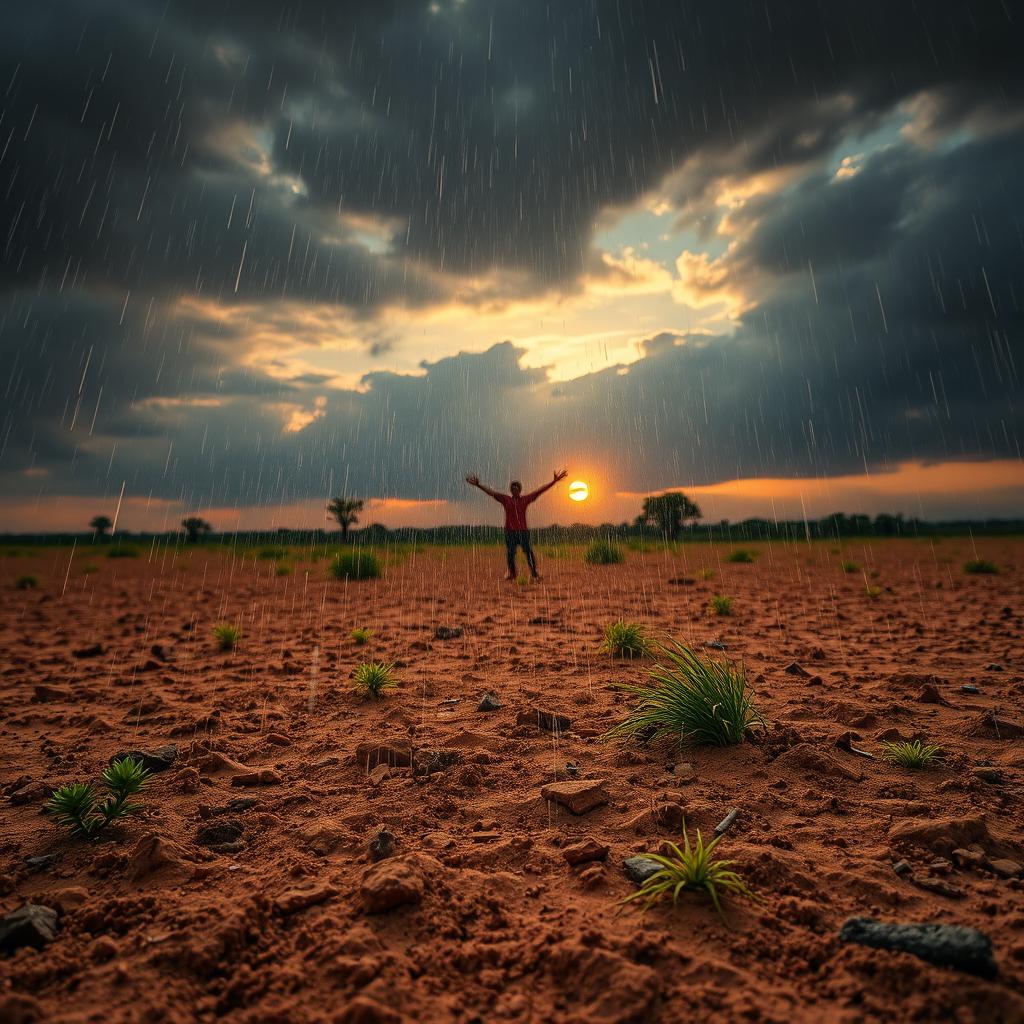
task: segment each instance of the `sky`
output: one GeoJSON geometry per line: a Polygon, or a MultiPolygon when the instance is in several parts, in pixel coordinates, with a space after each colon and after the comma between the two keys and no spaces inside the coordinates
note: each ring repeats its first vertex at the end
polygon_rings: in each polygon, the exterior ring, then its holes
{"type": "Polygon", "coordinates": [[[0,7],[0,530],[83,529],[93,514],[116,515],[118,529],[174,529],[184,514],[202,514],[221,529],[324,525],[327,497],[364,498],[363,521],[399,525],[501,521],[498,508],[463,482],[468,471],[500,489],[513,477],[534,488],[563,466],[592,487],[589,501],[572,504],[562,483],[534,507],[534,524],[632,520],[645,495],[673,487],[696,497],[709,520],[889,511],[930,518],[1019,516],[1024,508],[1024,12],[1004,0],[813,2],[601,0],[329,0],[53,0],[0,7]]]}

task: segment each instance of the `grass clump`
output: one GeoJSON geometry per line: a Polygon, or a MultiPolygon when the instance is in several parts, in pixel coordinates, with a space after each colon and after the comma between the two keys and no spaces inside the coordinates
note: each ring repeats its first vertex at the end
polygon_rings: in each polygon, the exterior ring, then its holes
{"type": "Polygon", "coordinates": [[[880,587],[876,586],[866,586],[866,593],[869,599],[876,600],[880,597],[882,591],[880,587]]]}
{"type": "Polygon", "coordinates": [[[844,573],[850,574],[859,572],[861,567],[858,563],[851,561],[845,560],[841,562],[841,568],[844,573]]]}
{"type": "Polygon", "coordinates": [[[239,627],[233,624],[227,623],[221,623],[214,626],[212,633],[222,651],[229,651],[234,649],[237,645],[241,635],[241,631],[239,627]]]}
{"type": "Polygon", "coordinates": [[[715,577],[715,571],[709,568],[701,569],[697,576],[699,580],[708,581],[715,577]]]}
{"type": "Polygon", "coordinates": [[[257,559],[262,560],[275,561],[287,557],[288,553],[288,548],[281,546],[264,546],[258,550],[256,555],[257,559]]]}
{"type": "Polygon", "coordinates": [[[34,575],[22,575],[16,580],[15,585],[16,589],[21,590],[27,590],[36,589],[39,584],[38,578],[34,575]]]}
{"type": "Polygon", "coordinates": [[[384,690],[395,687],[398,683],[393,674],[394,663],[374,662],[369,662],[358,665],[353,675],[355,690],[370,698],[378,699],[384,690]]]}
{"type": "Polygon", "coordinates": [[[729,554],[726,559],[727,562],[737,564],[751,564],[755,562],[757,557],[756,553],[747,549],[736,549],[729,554]]]}
{"type": "Polygon", "coordinates": [[[724,595],[716,594],[711,598],[710,607],[714,614],[721,616],[727,616],[732,614],[732,598],[724,595]]]}
{"type": "Polygon", "coordinates": [[[292,565],[282,563],[275,566],[275,575],[278,577],[290,577],[293,573],[292,565]]]}
{"type": "Polygon", "coordinates": [[[999,573],[999,569],[997,565],[990,560],[977,558],[965,562],[964,571],[969,574],[995,575],[999,573]]]}
{"type": "Polygon", "coordinates": [[[753,703],[753,692],[748,685],[742,668],[727,662],[703,658],[691,648],[676,641],[658,645],[656,653],[661,660],[651,670],[649,683],[639,686],[620,684],[619,688],[638,697],[637,703],[624,721],[610,730],[606,737],[642,738],[650,741],[669,739],[681,744],[727,746],[741,743],[747,729],[765,721],[753,703]]]}
{"type": "Polygon", "coordinates": [[[910,770],[922,770],[933,766],[940,760],[941,748],[934,744],[924,744],[920,741],[909,741],[887,742],[883,743],[883,758],[891,764],[910,770]]]}
{"type": "Polygon", "coordinates": [[[640,657],[646,653],[646,639],[643,627],[635,623],[628,623],[621,619],[606,626],[604,632],[603,650],[617,657],[640,657]]]}
{"type": "Polygon", "coordinates": [[[621,548],[607,540],[598,540],[591,544],[587,549],[584,555],[584,559],[587,564],[617,564],[622,562],[624,558],[621,548]]]}
{"type": "Polygon", "coordinates": [[[357,550],[351,551],[344,551],[337,553],[328,565],[328,575],[337,580],[352,580],[375,579],[381,576],[380,562],[372,552],[357,550]]]}
{"type": "Polygon", "coordinates": [[[102,782],[107,794],[102,800],[90,784],[79,783],[62,786],[53,792],[44,809],[60,824],[68,828],[72,834],[90,838],[105,828],[112,822],[141,810],[141,804],[132,802],[131,798],[142,792],[149,783],[151,774],[140,761],[129,756],[113,762],[103,771],[102,782]]]}
{"type": "Polygon", "coordinates": [[[373,637],[373,631],[365,627],[356,627],[351,630],[350,637],[356,645],[364,645],[373,637]]]}
{"type": "Polygon", "coordinates": [[[119,545],[108,550],[106,558],[139,558],[140,552],[137,547],[129,545],[119,545]]]}
{"type": "Polygon", "coordinates": [[[669,854],[643,854],[645,858],[661,865],[661,870],[648,877],[637,891],[621,901],[620,905],[642,900],[643,912],[664,899],[671,898],[673,907],[677,906],[680,895],[688,890],[709,896],[720,917],[724,920],[721,898],[728,896],[758,899],[738,873],[732,870],[733,861],[717,859],[714,855],[717,846],[723,837],[719,836],[705,845],[699,829],[695,844],[691,845],[684,822],[682,849],[674,843],[668,842],[669,854]]]}

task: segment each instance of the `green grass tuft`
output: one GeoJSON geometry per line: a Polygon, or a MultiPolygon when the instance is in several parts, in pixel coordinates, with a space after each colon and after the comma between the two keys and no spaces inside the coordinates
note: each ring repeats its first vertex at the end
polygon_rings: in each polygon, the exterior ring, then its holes
{"type": "Polygon", "coordinates": [[[281,563],[275,566],[275,575],[278,577],[290,577],[293,573],[293,569],[291,565],[285,563],[281,563]]]}
{"type": "Polygon", "coordinates": [[[640,657],[646,653],[646,639],[643,627],[635,623],[627,623],[621,619],[605,627],[603,646],[604,651],[618,657],[640,657]]]}
{"type": "Polygon", "coordinates": [[[33,575],[22,575],[16,580],[15,585],[16,589],[23,590],[27,590],[36,589],[39,584],[38,578],[33,575]]]}
{"type": "Polygon", "coordinates": [[[715,594],[711,599],[710,607],[714,614],[721,616],[727,616],[732,614],[732,598],[724,595],[715,594]]]}
{"type": "Polygon", "coordinates": [[[591,544],[587,549],[584,555],[584,559],[587,564],[617,564],[623,562],[624,558],[621,548],[608,540],[598,540],[591,544]]]}
{"type": "Polygon", "coordinates": [[[264,546],[257,551],[256,558],[260,560],[279,560],[287,557],[289,552],[287,548],[282,546],[264,546]]]}
{"type": "Polygon", "coordinates": [[[882,592],[880,587],[876,586],[866,586],[866,594],[869,599],[876,600],[879,598],[882,592]]]}
{"type": "Polygon", "coordinates": [[[364,645],[373,637],[373,631],[365,627],[356,627],[351,630],[350,637],[356,645],[364,645]]]}
{"type": "Polygon", "coordinates": [[[620,684],[619,689],[638,697],[636,705],[623,722],[608,731],[606,738],[646,739],[651,740],[670,739],[680,744],[727,746],[740,743],[751,726],[764,724],[764,719],[753,703],[753,693],[746,681],[742,666],[702,657],[691,648],[675,641],[656,644],[650,652],[660,659],[650,672],[650,682],[640,685],[620,684]]]}
{"type": "Polygon", "coordinates": [[[715,576],[715,570],[708,568],[700,570],[697,574],[697,578],[703,581],[707,581],[713,579],[715,576]]]}
{"type": "Polygon", "coordinates": [[[119,545],[108,550],[106,558],[138,558],[140,554],[139,548],[129,545],[119,545]]]}
{"type": "Polygon", "coordinates": [[[675,843],[668,843],[671,854],[643,854],[644,858],[654,861],[661,866],[661,870],[647,878],[637,891],[619,902],[621,906],[636,901],[642,902],[641,910],[646,911],[662,900],[671,898],[673,907],[677,906],[680,895],[688,890],[709,896],[720,917],[725,921],[721,899],[728,896],[758,899],[738,873],[732,870],[733,861],[716,859],[713,853],[723,837],[719,836],[705,845],[699,829],[695,845],[691,845],[684,822],[682,850],[675,843]]]}
{"type": "Polygon", "coordinates": [[[750,564],[755,562],[757,557],[756,553],[747,549],[736,549],[729,554],[726,559],[727,562],[737,564],[750,564]]]}
{"type": "Polygon", "coordinates": [[[63,786],[54,791],[44,809],[74,834],[90,838],[108,826],[111,822],[141,810],[141,805],[130,801],[132,797],[142,792],[150,782],[151,774],[137,759],[126,757],[110,764],[102,774],[102,783],[108,795],[100,799],[90,784],[77,783],[63,786]]]}
{"type": "Polygon", "coordinates": [[[919,741],[883,743],[883,758],[890,763],[908,770],[919,770],[931,767],[940,761],[941,748],[934,744],[923,744],[919,741]]]}
{"type": "Polygon", "coordinates": [[[354,580],[375,579],[381,577],[381,568],[380,563],[374,554],[368,551],[358,549],[350,551],[344,551],[337,553],[328,565],[328,575],[337,580],[354,580]]]}
{"type": "Polygon", "coordinates": [[[370,662],[358,665],[353,676],[355,689],[370,698],[375,699],[380,697],[383,690],[395,687],[398,683],[393,674],[394,663],[370,662]]]}
{"type": "Polygon", "coordinates": [[[221,623],[214,626],[212,632],[221,650],[226,651],[232,650],[236,647],[241,635],[241,631],[239,627],[233,624],[227,623],[221,623]]]}
{"type": "Polygon", "coordinates": [[[967,562],[964,567],[964,571],[969,574],[977,574],[990,575],[999,574],[999,567],[991,561],[986,559],[972,559],[967,562]]]}
{"type": "Polygon", "coordinates": [[[844,573],[850,574],[859,572],[861,568],[857,562],[843,560],[841,563],[841,568],[844,573]]]}

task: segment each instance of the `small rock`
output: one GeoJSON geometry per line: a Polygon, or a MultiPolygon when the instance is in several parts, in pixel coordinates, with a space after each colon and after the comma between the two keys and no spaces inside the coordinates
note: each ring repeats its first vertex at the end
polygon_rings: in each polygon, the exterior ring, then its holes
{"type": "Polygon", "coordinates": [[[462,636],[463,632],[463,627],[458,627],[438,626],[434,632],[434,638],[438,640],[447,640],[456,639],[462,636]]]}
{"type": "Polygon", "coordinates": [[[422,900],[425,884],[423,875],[413,863],[399,859],[387,859],[369,869],[364,877],[360,887],[360,894],[365,912],[373,914],[383,913],[404,905],[417,904],[422,900]]]}
{"type": "Polygon", "coordinates": [[[551,732],[557,735],[567,732],[570,728],[572,722],[567,716],[539,709],[532,709],[521,712],[517,715],[517,725],[526,726],[534,726],[539,729],[551,732]]]}
{"type": "Polygon", "coordinates": [[[981,781],[995,785],[1001,784],[1006,780],[1003,774],[998,768],[983,766],[972,768],[972,775],[981,781]]]}
{"type": "Polygon", "coordinates": [[[380,764],[369,772],[367,778],[369,783],[375,788],[380,786],[391,774],[391,768],[385,764],[380,764]]]}
{"type": "Polygon", "coordinates": [[[783,671],[787,674],[799,677],[806,678],[810,677],[811,673],[806,670],[798,662],[793,662],[785,667],[783,671]]]}
{"type": "Polygon", "coordinates": [[[275,732],[271,732],[266,734],[265,738],[267,742],[280,747],[287,747],[292,745],[292,740],[287,736],[283,734],[275,732]]]}
{"type": "Polygon", "coordinates": [[[602,884],[606,881],[606,873],[603,865],[599,863],[592,863],[579,872],[578,878],[585,888],[590,889],[594,888],[602,884]]]}
{"type": "Polygon", "coordinates": [[[37,702],[66,701],[72,698],[71,691],[65,688],[53,686],[46,684],[36,684],[33,689],[33,700],[37,702]]]}
{"type": "Polygon", "coordinates": [[[30,782],[11,793],[9,800],[12,805],[17,806],[40,802],[50,796],[51,790],[40,782],[30,782]]]}
{"type": "Polygon", "coordinates": [[[59,858],[59,854],[55,853],[51,853],[37,856],[30,856],[25,859],[25,863],[29,870],[33,872],[38,872],[47,870],[55,866],[59,858]]]}
{"type": "Polygon", "coordinates": [[[151,751],[130,751],[118,753],[111,757],[109,763],[122,760],[126,757],[130,757],[140,762],[144,768],[154,773],[169,769],[175,761],[177,756],[177,747],[173,744],[168,744],[157,748],[151,751]]]}
{"type": "Polygon", "coordinates": [[[478,710],[482,712],[490,712],[498,710],[503,706],[500,700],[492,693],[489,692],[484,694],[479,705],[478,710]]]}
{"type": "Polygon", "coordinates": [[[997,672],[1001,672],[1005,670],[1003,665],[998,663],[990,663],[985,666],[985,671],[997,672]]]}
{"type": "Polygon", "coordinates": [[[893,872],[899,876],[903,876],[911,873],[912,869],[911,863],[904,859],[893,864],[893,872]]]}
{"type": "Polygon", "coordinates": [[[413,775],[418,776],[430,775],[443,771],[459,761],[461,757],[461,751],[452,749],[441,749],[435,750],[423,749],[416,752],[413,759],[413,775]]]}
{"type": "Polygon", "coordinates": [[[96,643],[72,651],[73,656],[80,659],[102,656],[105,650],[102,644],[96,643]]]}
{"type": "Polygon", "coordinates": [[[239,787],[248,787],[270,785],[275,785],[283,783],[283,777],[275,769],[264,768],[233,776],[231,780],[231,785],[239,787]]]}
{"type": "Polygon", "coordinates": [[[672,767],[672,774],[681,779],[689,780],[695,777],[695,770],[693,764],[688,762],[680,762],[672,767]]]}
{"type": "Polygon", "coordinates": [[[879,949],[907,952],[937,966],[950,967],[986,978],[994,978],[997,973],[990,940],[985,934],[973,928],[938,924],[899,924],[879,922],[869,918],[848,918],[840,930],[840,940],[879,949]]]}
{"type": "Polygon", "coordinates": [[[962,867],[983,867],[987,861],[986,857],[982,851],[959,848],[953,850],[951,855],[955,863],[962,867]]]}
{"type": "Polygon", "coordinates": [[[662,865],[648,858],[641,856],[635,856],[624,860],[623,865],[626,876],[637,885],[641,885],[650,877],[662,869],[662,865]]]}
{"type": "Polygon", "coordinates": [[[366,769],[371,769],[380,764],[385,764],[391,767],[408,767],[412,765],[413,751],[410,741],[405,738],[385,741],[368,741],[358,744],[356,752],[356,759],[360,766],[366,769]]]}
{"type": "Polygon", "coordinates": [[[918,702],[928,704],[946,704],[947,702],[942,697],[938,689],[934,684],[928,683],[922,687],[916,699],[918,702]]]}
{"type": "Polygon", "coordinates": [[[962,898],[964,894],[963,890],[953,884],[942,879],[929,876],[915,878],[914,882],[917,886],[933,893],[951,898],[962,898]]]}
{"type": "Polygon", "coordinates": [[[289,916],[313,906],[319,905],[329,900],[338,893],[337,889],[329,884],[323,884],[310,889],[289,890],[276,897],[273,902],[275,910],[285,916],[289,916]]]}
{"type": "Polygon", "coordinates": [[[164,662],[168,662],[176,660],[176,649],[173,644],[163,643],[154,643],[151,648],[151,652],[154,657],[164,662]]]}
{"type": "Polygon", "coordinates": [[[224,819],[211,824],[202,826],[198,829],[196,839],[199,844],[208,847],[214,847],[223,844],[233,844],[240,838],[244,830],[242,823],[234,819],[224,819]]]}
{"type": "Polygon", "coordinates": [[[396,837],[391,833],[385,829],[381,829],[369,844],[369,854],[372,861],[380,861],[392,856],[394,854],[396,843],[396,837]]]}
{"type": "Polygon", "coordinates": [[[1001,877],[1006,878],[1011,878],[1016,877],[1021,874],[1024,869],[1021,864],[1014,860],[1007,858],[992,859],[989,865],[994,872],[1001,877]]]}
{"type": "Polygon", "coordinates": [[[582,841],[562,848],[562,854],[567,863],[573,866],[594,861],[603,861],[607,856],[610,850],[609,846],[598,841],[592,837],[588,837],[582,841]]]}
{"type": "Polygon", "coordinates": [[[98,963],[106,963],[116,958],[120,953],[120,948],[114,939],[108,935],[100,935],[93,944],[90,953],[92,961],[98,963]]]}
{"type": "Polygon", "coordinates": [[[472,842],[479,844],[486,844],[499,841],[504,838],[504,834],[499,831],[474,831],[470,836],[472,842]]]}
{"type": "Polygon", "coordinates": [[[544,799],[565,807],[573,814],[580,815],[608,803],[608,797],[604,790],[605,780],[580,780],[550,783],[542,787],[541,794],[544,799]]]}
{"type": "Polygon", "coordinates": [[[960,692],[968,694],[979,694],[979,689],[977,686],[970,684],[964,684],[960,686],[960,692]]]}
{"type": "Polygon", "coordinates": [[[389,1007],[364,994],[359,994],[346,1001],[339,1013],[333,1019],[335,1024],[405,1024],[408,1018],[389,1007]]]}
{"type": "Polygon", "coordinates": [[[0,921],[0,949],[8,955],[25,946],[41,949],[54,939],[58,927],[57,912],[49,907],[38,904],[26,903],[21,907],[5,915],[0,921]]]}

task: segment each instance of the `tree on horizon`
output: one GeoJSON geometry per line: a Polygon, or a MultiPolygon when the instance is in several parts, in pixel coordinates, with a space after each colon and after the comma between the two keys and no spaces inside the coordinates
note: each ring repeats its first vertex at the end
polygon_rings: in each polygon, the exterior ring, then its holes
{"type": "Polygon", "coordinates": [[[341,529],[343,542],[347,542],[350,527],[358,522],[358,513],[362,511],[364,503],[362,499],[335,497],[328,502],[327,509],[328,515],[336,521],[341,529]]]}
{"type": "Polygon", "coordinates": [[[112,528],[113,522],[107,515],[98,515],[93,517],[89,524],[90,528],[94,531],[94,539],[100,541],[104,540],[108,531],[112,528]]]}
{"type": "Polygon", "coordinates": [[[213,528],[209,522],[197,516],[192,516],[182,519],[181,524],[186,533],[186,539],[188,543],[197,543],[200,539],[205,537],[212,532],[213,528]]]}
{"type": "Polygon", "coordinates": [[[698,505],[681,492],[671,491],[655,496],[650,496],[644,499],[642,512],[637,521],[639,525],[656,525],[660,531],[674,541],[677,537],[684,523],[689,520],[695,520],[702,517],[702,513],[698,505]]]}

